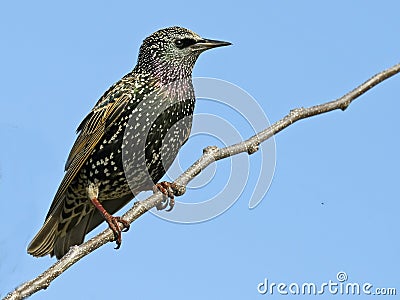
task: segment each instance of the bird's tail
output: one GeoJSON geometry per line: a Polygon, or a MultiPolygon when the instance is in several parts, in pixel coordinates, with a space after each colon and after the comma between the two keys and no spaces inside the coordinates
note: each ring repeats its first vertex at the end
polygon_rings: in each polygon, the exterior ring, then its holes
{"type": "MultiPolygon", "coordinates": [[[[87,213],[84,216],[76,215],[74,220],[69,221],[74,225],[69,228],[70,226],[65,227],[59,230],[59,225],[64,201],[60,201],[60,203],[47,218],[43,226],[30,243],[27,249],[28,253],[36,257],[46,256],[48,254],[52,256],[55,255],[59,259],[66,254],[71,246],[76,245],[80,245],[84,240],[86,234],[91,231],[104,221],[104,217],[97,210],[92,209],[87,213]]],[[[131,193],[121,198],[103,202],[102,205],[110,214],[113,214],[129,202],[133,196],[131,193]]]]}
{"type": "Polygon", "coordinates": [[[36,257],[40,257],[44,256],[48,254],[52,255],[53,252],[57,229],[59,221],[60,213],[62,207],[60,204],[55,210],[53,214],[49,215],[42,227],[30,243],[27,249],[28,253],[36,257]]]}
{"type": "Polygon", "coordinates": [[[90,222],[93,212],[92,211],[85,215],[79,223],[76,222],[80,216],[76,216],[75,225],[71,228],[70,228],[63,234],[58,230],[61,215],[61,211],[63,207],[62,203],[57,207],[56,207],[54,212],[48,216],[44,224],[28,246],[27,251],[30,254],[36,257],[40,257],[48,255],[55,256],[59,259],[66,254],[71,246],[78,245],[82,243],[87,232],[88,223],[90,222]]]}

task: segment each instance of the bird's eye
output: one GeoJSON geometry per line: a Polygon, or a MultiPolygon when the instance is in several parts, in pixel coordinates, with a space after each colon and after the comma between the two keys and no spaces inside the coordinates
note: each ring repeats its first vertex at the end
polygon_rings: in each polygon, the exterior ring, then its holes
{"type": "Polygon", "coordinates": [[[176,40],[175,39],[175,44],[178,48],[182,49],[180,48],[183,48],[183,41],[180,39],[176,40]]]}
{"type": "Polygon", "coordinates": [[[196,42],[196,40],[189,38],[184,38],[182,39],[178,39],[174,41],[175,45],[180,49],[182,49],[191,45],[195,44],[196,42]]]}

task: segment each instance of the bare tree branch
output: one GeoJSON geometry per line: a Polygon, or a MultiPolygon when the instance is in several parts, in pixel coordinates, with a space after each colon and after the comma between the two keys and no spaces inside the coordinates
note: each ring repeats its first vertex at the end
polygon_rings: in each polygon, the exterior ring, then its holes
{"type": "MultiPolygon", "coordinates": [[[[215,161],[235,155],[244,152],[251,154],[257,151],[260,143],[265,141],[277,133],[299,120],[321,114],[338,109],[344,110],[357,98],[378,84],[387,79],[400,72],[400,63],[392,67],[377,74],[347,94],[335,100],[307,108],[298,108],[291,110],[289,114],[269,127],[246,140],[233,145],[222,148],[211,146],[204,149],[203,154],[197,161],[175,180],[175,183],[183,188],[176,194],[181,194],[185,193],[185,188],[187,184],[199,174],[202,170],[215,161]]],[[[19,286],[12,292],[7,295],[4,299],[23,299],[49,286],[51,282],[79,260],[103,245],[114,240],[114,235],[110,229],[107,229],[96,236],[79,246],[73,246],[68,253],[54,264],[48,269],[37,277],[19,286]]],[[[142,201],[135,203],[132,208],[123,215],[123,219],[131,223],[163,200],[163,195],[159,192],[142,201]]]]}

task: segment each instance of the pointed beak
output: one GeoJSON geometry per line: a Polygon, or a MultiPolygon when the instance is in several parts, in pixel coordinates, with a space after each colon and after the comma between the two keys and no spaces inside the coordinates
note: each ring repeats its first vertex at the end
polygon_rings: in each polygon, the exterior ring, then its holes
{"type": "Polygon", "coordinates": [[[199,40],[194,44],[190,46],[193,50],[197,50],[204,51],[209,49],[219,47],[232,45],[230,44],[232,43],[228,42],[215,40],[207,39],[202,39],[200,40],[199,40]]]}

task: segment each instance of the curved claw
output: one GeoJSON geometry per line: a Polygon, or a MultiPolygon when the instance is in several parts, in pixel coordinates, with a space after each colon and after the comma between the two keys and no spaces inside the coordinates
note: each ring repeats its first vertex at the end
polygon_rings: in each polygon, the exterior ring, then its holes
{"type": "Polygon", "coordinates": [[[124,232],[129,230],[130,226],[129,222],[128,222],[124,220],[120,217],[115,217],[108,213],[105,209],[101,204],[97,198],[98,191],[94,190],[93,192],[93,186],[89,186],[88,191],[89,198],[92,203],[98,210],[103,216],[107,223],[108,223],[109,227],[113,232],[115,239],[117,245],[115,249],[119,249],[121,245],[122,241],[122,237],[121,232],[124,232]],[[123,225],[122,230],[120,227],[119,222],[123,225]]]}
{"type": "Polygon", "coordinates": [[[164,199],[164,200],[156,205],[157,210],[165,210],[163,209],[167,208],[169,202],[168,199],[164,199]]]}
{"type": "Polygon", "coordinates": [[[175,204],[175,202],[174,198],[170,198],[169,204],[169,208],[165,211],[170,212],[172,210],[175,204]]]}
{"type": "Polygon", "coordinates": [[[119,223],[122,223],[124,228],[123,227],[122,232],[126,232],[130,229],[130,225],[128,221],[125,220],[120,217],[115,217],[119,223]]]}
{"type": "Polygon", "coordinates": [[[176,184],[174,183],[164,181],[159,183],[158,183],[153,187],[153,191],[155,194],[158,190],[159,191],[168,198],[161,202],[155,207],[159,210],[164,210],[168,205],[169,207],[166,211],[168,212],[172,210],[175,204],[175,199],[174,201],[175,193],[179,194],[180,193],[176,192],[180,190],[176,184]]]}
{"type": "Polygon", "coordinates": [[[122,241],[122,236],[121,232],[125,232],[129,230],[130,226],[128,222],[124,220],[120,217],[115,217],[111,215],[107,215],[109,216],[105,216],[105,218],[108,224],[110,229],[113,231],[115,239],[117,246],[113,249],[119,249],[121,245],[122,241]],[[123,225],[122,229],[120,228],[119,223],[123,225]]]}

